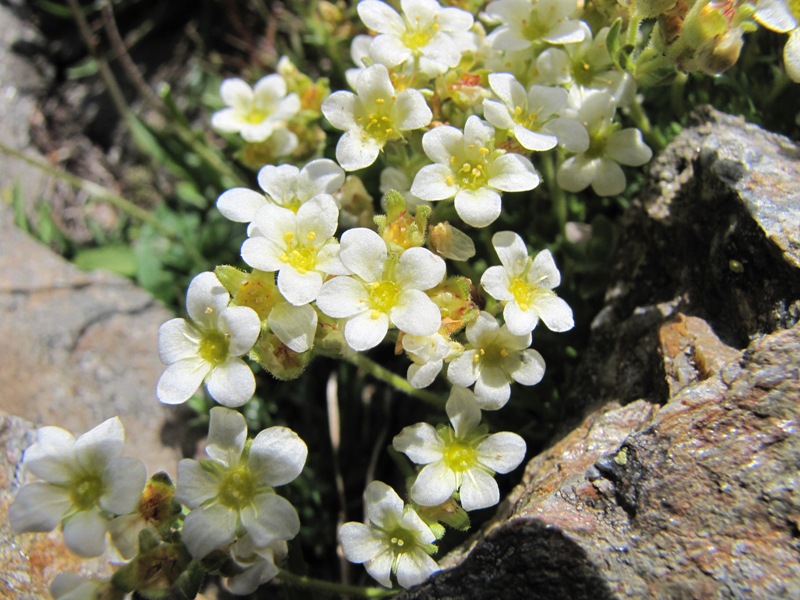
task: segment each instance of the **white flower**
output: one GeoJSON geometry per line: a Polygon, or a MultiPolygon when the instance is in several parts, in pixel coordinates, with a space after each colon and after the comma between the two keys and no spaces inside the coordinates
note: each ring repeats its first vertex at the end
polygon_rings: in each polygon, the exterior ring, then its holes
{"type": "Polygon", "coordinates": [[[471,391],[454,385],[446,405],[446,411],[453,427],[443,426],[436,428],[427,423],[420,423],[405,428],[393,439],[393,445],[396,450],[405,454],[416,464],[426,465],[418,474],[410,490],[412,499],[422,506],[437,506],[449,500],[455,492],[459,493],[461,507],[466,511],[480,510],[499,503],[499,490],[494,478],[494,473],[508,473],[520,465],[526,452],[526,444],[518,434],[505,432],[488,435],[485,427],[480,427],[481,411],[471,391]]]}
{"type": "Polygon", "coordinates": [[[358,15],[368,28],[379,33],[371,42],[368,52],[373,60],[389,67],[395,67],[409,60],[418,61],[419,69],[425,74],[432,77],[458,65],[463,52],[474,49],[471,38],[466,35],[473,23],[472,14],[457,8],[444,8],[434,0],[401,0],[402,15],[385,3],[378,0],[363,0],[357,4],[358,15]]]}
{"type": "Polygon", "coordinates": [[[263,547],[258,547],[254,544],[252,536],[247,535],[233,543],[231,551],[233,561],[243,571],[225,580],[225,587],[232,593],[238,595],[247,595],[252,593],[260,586],[274,578],[280,571],[276,564],[284,560],[288,553],[287,541],[281,540],[274,541],[263,547]]]}
{"type": "Polygon", "coordinates": [[[190,284],[187,293],[187,310],[192,323],[178,317],[166,322],[159,328],[159,353],[162,361],[168,366],[158,382],[157,395],[160,401],[167,404],[177,404],[187,401],[205,381],[209,394],[219,403],[228,406],[241,406],[252,396],[255,389],[255,380],[251,369],[240,357],[251,349],[260,332],[261,324],[257,314],[248,307],[228,306],[230,295],[212,272],[204,272],[195,277],[190,284]]]}
{"type": "Polygon", "coordinates": [[[327,159],[317,159],[309,162],[301,170],[293,165],[266,165],[258,172],[258,183],[264,194],[245,188],[234,188],[223,193],[217,200],[217,207],[224,216],[232,221],[246,223],[252,222],[258,209],[269,203],[297,212],[300,206],[315,197],[322,195],[330,196],[341,187],[345,179],[345,173],[334,161],[327,159]]]}
{"type": "Polygon", "coordinates": [[[403,335],[402,340],[402,347],[413,362],[407,370],[407,378],[412,387],[419,389],[429,386],[435,379],[443,367],[443,361],[461,350],[460,344],[451,341],[441,333],[437,332],[428,336],[403,335]]]}
{"type": "Polygon", "coordinates": [[[382,170],[380,176],[379,190],[384,194],[381,200],[382,208],[386,210],[385,199],[385,194],[390,190],[396,190],[402,194],[406,202],[406,207],[414,213],[417,207],[421,205],[429,206],[429,203],[420,199],[410,192],[412,180],[406,172],[396,167],[387,167],[382,170]]]}
{"type": "Polygon", "coordinates": [[[334,92],[322,103],[321,110],[332,126],[345,131],[337,143],[336,159],[345,170],[352,171],[366,167],[374,163],[385,144],[390,141],[402,139],[404,132],[428,126],[433,115],[420,91],[408,89],[397,94],[391,82],[387,68],[381,64],[375,64],[361,71],[356,80],[356,94],[345,91],[334,92]]]}
{"type": "Polygon", "coordinates": [[[437,331],[441,323],[441,315],[438,307],[424,292],[440,283],[446,272],[445,262],[425,248],[412,247],[399,254],[390,255],[382,238],[372,230],[357,228],[346,231],[341,238],[340,260],[355,275],[335,277],[324,284],[317,299],[317,307],[329,317],[345,319],[344,334],[347,344],[356,351],[363,351],[377,346],[384,338],[391,324],[407,334],[425,336],[437,331]]]}
{"type": "Polygon", "coordinates": [[[635,81],[630,75],[616,68],[607,49],[606,40],[610,28],[604,27],[593,37],[590,27],[581,21],[581,26],[585,33],[585,38],[581,42],[560,47],[547,48],[536,59],[537,82],[550,86],[560,86],[569,87],[575,85],[595,89],[604,90],[612,94],[618,105],[628,105],[635,97],[635,81]]]}
{"type": "Polygon", "coordinates": [[[559,116],[558,112],[566,107],[568,96],[566,90],[557,87],[531,86],[527,93],[522,85],[510,73],[490,73],[488,79],[492,90],[501,101],[483,100],[484,116],[491,124],[500,129],[508,130],[524,148],[533,151],[547,151],[560,144],[570,151],[580,152],[588,148],[589,141],[586,129],[576,120],[559,116]]]}
{"type": "Polygon", "coordinates": [[[288,120],[297,114],[300,109],[300,101],[296,94],[287,95],[286,82],[279,74],[272,74],[263,78],[252,88],[243,80],[236,78],[223,80],[220,91],[223,100],[228,107],[212,114],[211,125],[221,131],[238,133],[248,142],[262,142],[271,136],[275,131],[283,128],[288,120]]]}
{"type": "Polygon", "coordinates": [[[784,48],[783,54],[785,67],[788,75],[795,82],[800,82],[800,5],[794,0],[757,0],[755,18],[763,26],[773,31],[781,33],[789,33],[789,38],[784,48]]]}
{"type": "Polygon", "coordinates": [[[307,456],[307,446],[294,432],[285,427],[271,427],[260,432],[251,442],[247,442],[247,427],[243,416],[238,412],[221,407],[211,408],[209,431],[206,452],[210,458],[199,461],[184,459],[178,465],[176,500],[191,509],[184,521],[182,538],[193,557],[200,560],[214,550],[226,547],[236,539],[247,535],[251,536],[254,547],[263,548],[277,541],[290,539],[297,535],[300,526],[297,512],[289,502],[275,493],[273,487],[287,484],[296,478],[302,470],[307,456]]]}
{"type": "Polygon", "coordinates": [[[531,190],[539,184],[541,179],[528,159],[520,155],[494,148],[495,129],[474,115],[468,118],[463,132],[452,126],[439,126],[427,132],[422,139],[424,151],[434,163],[423,167],[416,175],[411,187],[411,193],[424,200],[437,201],[455,197],[455,209],[464,222],[475,227],[484,227],[490,224],[501,214],[501,192],[514,192],[531,190]]]}
{"type": "Polygon", "coordinates": [[[114,416],[76,439],[67,431],[58,427],[45,427],[37,430],[37,441],[24,452],[23,467],[44,481],[27,484],[20,489],[8,512],[9,523],[15,532],[48,532],[61,523],[66,546],[79,555],[87,557],[98,556],[105,551],[108,521],[115,516],[131,513],[136,508],[146,481],[146,468],[140,460],[122,456],[124,440],[124,429],[120,419],[114,416]]]}
{"type": "Polygon", "coordinates": [[[587,150],[569,158],[560,165],[557,174],[557,182],[565,191],[578,192],[591,185],[594,192],[601,196],[620,195],[625,190],[626,176],[619,165],[640,166],[649,161],[652,156],[652,151],[643,141],[640,130],[633,128],[620,129],[620,125],[612,119],[617,109],[612,95],[604,91],[592,91],[583,95],[583,102],[578,111],[578,117],[584,124],[589,132],[590,144],[587,150]]]}
{"type": "Polygon", "coordinates": [[[510,382],[515,381],[523,385],[533,385],[539,382],[544,375],[545,363],[540,353],[529,348],[532,338],[530,332],[526,335],[514,335],[509,332],[506,325],[500,326],[490,313],[482,311],[476,320],[467,327],[466,332],[468,343],[463,354],[449,363],[447,376],[451,383],[465,387],[475,384],[474,393],[480,407],[486,411],[501,408],[510,398],[510,382]]]}
{"type": "Polygon", "coordinates": [[[540,251],[533,260],[529,255],[524,241],[518,234],[510,231],[503,231],[493,234],[492,243],[500,259],[502,266],[489,267],[484,273],[481,279],[481,285],[495,299],[505,302],[503,317],[510,333],[514,335],[526,335],[535,328],[540,318],[550,330],[558,332],[567,331],[574,326],[572,310],[563,299],[559,298],[552,290],[560,284],[560,274],[549,250],[540,251]]]}
{"type": "Polygon", "coordinates": [[[568,44],[582,41],[585,34],[580,25],[581,21],[571,18],[579,12],[577,0],[496,0],[487,6],[486,13],[492,19],[499,20],[502,24],[488,35],[488,42],[498,51],[515,51],[527,49],[535,44],[545,42],[549,44],[568,44]]]}
{"type": "Polygon", "coordinates": [[[288,209],[269,204],[262,206],[257,213],[253,222],[254,227],[251,237],[244,242],[241,253],[245,262],[254,268],[267,272],[278,272],[277,282],[280,292],[287,301],[296,306],[307,304],[315,300],[322,286],[324,274],[344,274],[348,272],[339,259],[339,244],[333,236],[337,228],[339,211],[334,200],[329,195],[321,195],[313,198],[299,207],[296,213],[288,209]]]}
{"type": "Polygon", "coordinates": [[[392,488],[380,481],[372,481],[365,490],[365,508],[367,523],[347,522],[339,528],[338,536],[345,558],[351,562],[365,565],[367,572],[382,585],[391,587],[391,574],[395,575],[400,586],[407,588],[420,583],[437,570],[439,565],[429,555],[435,551],[435,536],[411,506],[404,503],[392,488]]]}

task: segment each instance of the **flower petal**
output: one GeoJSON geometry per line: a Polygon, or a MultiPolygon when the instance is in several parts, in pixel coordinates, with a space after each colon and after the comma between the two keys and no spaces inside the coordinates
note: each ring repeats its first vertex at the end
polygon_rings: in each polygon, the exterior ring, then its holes
{"type": "Polygon", "coordinates": [[[179,404],[185,402],[196,392],[211,369],[211,365],[198,357],[181,360],[170,365],[161,376],[157,385],[157,396],[160,402],[167,404],[179,404]]]}
{"type": "Polygon", "coordinates": [[[260,432],[254,439],[251,446],[248,461],[248,466],[252,473],[261,483],[274,487],[286,484],[294,480],[301,472],[305,464],[308,452],[306,444],[295,432],[286,427],[274,426],[260,432]]]}
{"type": "Polygon", "coordinates": [[[158,342],[160,359],[164,364],[169,365],[178,361],[196,356],[198,352],[198,346],[200,335],[198,331],[183,318],[175,318],[164,323],[160,326],[158,334],[158,342]]]}
{"type": "Polygon", "coordinates": [[[237,522],[237,513],[221,505],[213,505],[194,509],[185,517],[182,532],[182,540],[194,558],[200,560],[214,550],[223,548],[234,541],[237,522]]]}
{"type": "Polygon", "coordinates": [[[349,561],[356,564],[360,564],[372,559],[385,550],[386,545],[382,535],[371,527],[362,523],[353,522],[349,522],[342,525],[338,531],[338,538],[342,548],[345,558],[349,561]]]}
{"type": "Polygon", "coordinates": [[[471,511],[485,508],[496,505],[499,501],[499,490],[496,482],[493,477],[480,468],[475,468],[465,472],[463,476],[463,481],[460,490],[460,499],[462,507],[465,511],[471,511]]]}
{"type": "Polygon", "coordinates": [[[426,464],[441,460],[443,456],[443,443],[436,430],[433,426],[427,423],[418,423],[414,425],[405,427],[400,433],[393,438],[393,447],[399,452],[406,454],[411,461],[417,464],[426,464]]]}
{"type": "Polygon", "coordinates": [[[191,509],[198,507],[218,494],[220,481],[218,477],[203,468],[199,461],[188,459],[183,459],[178,463],[177,472],[177,481],[175,499],[191,509]]]}
{"type": "Polygon", "coordinates": [[[253,221],[257,210],[267,202],[263,195],[246,188],[233,188],[220,195],[217,201],[216,205],[219,211],[228,219],[235,222],[248,223],[253,221]]]}
{"type": "Polygon", "coordinates": [[[420,549],[418,550],[404,553],[399,556],[397,560],[396,576],[400,586],[406,589],[422,582],[439,569],[436,563],[424,550],[420,549]]]}
{"type": "Polygon", "coordinates": [[[346,267],[367,282],[378,281],[382,275],[383,267],[389,255],[384,240],[374,231],[364,228],[354,228],[346,231],[342,234],[340,242],[340,258],[346,267]]]}
{"type": "Polygon", "coordinates": [[[222,407],[214,407],[210,411],[208,434],[205,451],[208,456],[228,467],[237,465],[244,449],[247,438],[247,426],[243,415],[239,412],[222,407]]]}
{"type": "Polygon", "coordinates": [[[423,506],[437,506],[450,499],[456,488],[456,476],[453,470],[448,467],[442,459],[424,467],[419,473],[410,490],[411,495],[415,502],[423,506]]]}
{"type": "Polygon", "coordinates": [[[252,397],[255,390],[255,380],[252,370],[240,357],[229,357],[226,361],[212,369],[206,378],[206,384],[208,392],[215,401],[225,406],[236,407],[243,405],[252,397]]]}
{"type": "Polygon", "coordinates": [[[191,319],[201,327],[206,328],[215,326],[217,317],[228,304],[230,297],[227,291],[213,272],[203,272],[193,278],[187,291],[187,300],[186,309],[191,319]]]}
{"type": "Polygon", "coordinates": [[[379,313],[376,311],[365,311],[350,318],[345,325],[344,332],[345,339],[350,348],[359,352],[368,350],[376,346],[382,342],[388,332],[389,318],[385,313],[379,313]]]}
{"type": "Polygon", "coordinates": [[[524,459],[526,451],[525,441],[518,435],[510,432],[501,432],[489,436],[478,445],[478,461],[496,473],[507,473],[517,468],[524,459]]]}
{"type": "Polygon", "coordinates": [[[107,522],[97,509],[91,509],[76,513],[65,520],[63,524],[63,536],[65,545],[71,550],[82,557],[94,557],[99,556],[106,550],[106,542],[107,522]]]}
{"type": "Polygon", "coordinates": [[[14,501],[8,509],[8,522],[12,530],[17,533],[28,532],[50,532],[57,526],[72,503],[67,489],[40,482],[35,482],[23,486],[16,494],[14,501]]]}
{"type": "Polygon", "coordinates": [[[309,349],[313,344],[318,321],[317,312],[308,304],[301,306],[294,306],[288,303],[279,303],[270,312],[268,321],[270,329],[278,338],[284,344],[295,352],[302,353],[309,349]]]}
{"type": "Polygon", "coordinates": [[[106,488],[104,493],[99,500],[100,506],[105,510],[116,515],[123,515],[133,512],[137,507],[147,480],[147,471],[143,462],[137,458],[127,457],[118,457],[110,461],[103,475],[103,480],[106,488]]]}
{"type": "Polygon", "coordinates": [[[257,547],[262,547],[279,540],[288,540],[294,538],[300,530],[300,522],[297,512],[291,503],[282,497],[274,493],[266,493],[257,495],[252,505],[245,507],[242,511],[241,515],[243,527],[252,538],[257,547]]]}

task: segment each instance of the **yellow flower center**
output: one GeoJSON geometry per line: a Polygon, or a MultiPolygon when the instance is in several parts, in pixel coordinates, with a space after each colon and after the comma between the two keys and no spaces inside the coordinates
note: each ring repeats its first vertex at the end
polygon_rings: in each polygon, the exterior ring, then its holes
{"type": "Polygon", "coordinates": [[[255,125],[263,122],[269,115],[266,111],[256,108],[251,108],[244,116],[243,118],[247,123],[255,125]]]}
{"type": "Polygon", "coordinates": [[[205,361],[215,366],[222,363],[227,358],[229,350],[229,340],[226,335],[218,331],[209,331],[203,333],[199,345],[199,355],[205,361]]]}
{"type": "Polygon", "coordinates": [[[104,487],[101,477],[95,474],[85,474],[82,478],[74,482],[71,487],[70,499],[74,507],[79,511],[85,511],[95,506],[104,492],[104,487]]]}
{"type": "MultiPolygon", "coordinates": [[[[456,183],[463,189],[475,190],[486,186],[488,181],[488,158],[491,152],[487,147],[480,147],[476,158],[472,160],[464,158],[459,166],[459,159],[455,156],[451,157],[451,167],[453,175],[446,178],[447,185],[452,185],[456,183]]],[[[470,145],[466,148],[470,151],[474,150],[474,145],[470,145]]]]}
{"type": "Polygon", "coordinates": [[[400,292],[399,288],[393,281],[383,281],[374,283],[369,285],[369,297],[367,303],[372,310],[372,318],[377,319],[382,314],[386,314],[396,305],[400,292]]]}
{"type": "Polygon", "coordinates": [[[362,129],[362,139],[372,138],[384,144],[388,140],[400,137],[393,127],[390,117],[386,113],[386,101],[383,97],[375,100],[379,108],[364,115],[357,116],[356,120],[360,125],[362,129]]]}
{"type": "MultiPolygon", "coordinates": [[[[312,245],[302,244],[298,244],[295,239],[294,233],[288,232],[284,235],[284,239],[287,245],[287,250],[280,256],[280,260],[294,267],[301,275],[316,268],[318,248],[312,245]]],[[[316,238],[316,233],[310,231],[306,236],[306,241],[310,243],[316,238]]]]}
{"type": "Polygon", "coordinates": [[[458,440],[454,439],[447,444],[443,454],[443,459],[446,466],[454,472],[462,472],[468,470],[477,464],[477,449],[469,445],[465,444],[458,440]]]}
{"type": "Polygon", "coordinates": [[[416,18],[413,26],[408,28],[401,38],[405,46],[410,49],[415,56],[421,55],[421,49],[425,47],[433,36],[439,29],[439,24],[435,22],[431,25],[426,24],[424,25],[420,23],[420,19],[416,18]]]}
{"type": "Polygon", "coordinates": [[[240,510],[253,502],[256,492],[257,486],[248,468],[243,464],[229,470],[222,478],[219,484],[217,500],[223,505],[234,510],[240,510]]]}
{"type": "Polygon", "coordinates": [[[540,122],[538,113],[534,111],[526,114],[522,107],[516,105],[514,112],[514,121],[527,129],[534,131],[538,131],[540,122]]]}

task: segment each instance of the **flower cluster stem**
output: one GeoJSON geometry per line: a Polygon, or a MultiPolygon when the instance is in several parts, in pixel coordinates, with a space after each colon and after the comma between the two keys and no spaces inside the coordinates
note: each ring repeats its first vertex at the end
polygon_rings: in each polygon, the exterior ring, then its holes
{"type": "Polygon", "coordinates": [[[363,353],[356,352],[347,354],[346,359],[356,366],[364,370],[369,374],[379,380],[389,384],[399,391],[408,395],[422,400],[442,410],[445,405],[445,399],[434,393],[423,389],[417,389],[411,386],[407,380],[369,358],[363,353]]]}
{"type": "Polygon", "coordinates": [[[326,593],[337,594],[344,597],[351,598],[355,597],[362,598],[386,598],[396,593],[392,590],[375,587],[363,587],[336,583],[295,574],[285,570],[281,570],[279,576],[280,580],[287,585],[295,586],[326,593]]]}

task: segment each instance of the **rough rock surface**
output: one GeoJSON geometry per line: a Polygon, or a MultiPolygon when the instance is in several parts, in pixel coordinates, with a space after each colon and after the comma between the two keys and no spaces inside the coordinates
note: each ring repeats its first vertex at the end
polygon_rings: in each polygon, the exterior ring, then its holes
{"type": "Polygon", "coordinates": [[[445,569],[399,598],[461,599],[774,598],[800,597],[800,349],[798,249],[800,245],[800,159],[793,143],[735,119],[709,110],[698,114],[699,125],[682,133],[651,167],[651,188],[628,215],[615,276],[604,309],[593,324],[592,339],[568,399],[576,413],[589,416],[527,465],[523,481],[502,505],[496,519],[442,563],[445,569]]]}
{"type": "Polygon", "coordinates": [[[659,354],[658,328],[678,312],[704,319],[726,344],[742,350],[753,337],[791,326],[800,319],[800,186],[800,150],[791,141],[730,116],[706,108],[695,115],[698,124],[683,131],[650,166],[650,183],[639,202],[627,214],[620,244],[621,248],[604,307],[592,325],[592,338],[573,389],[568,392],[568,402],[577,416],[590,406],[600,406],[610,401],[626,403],[640,398],[663,404],[669,395],[659,354]]]}

